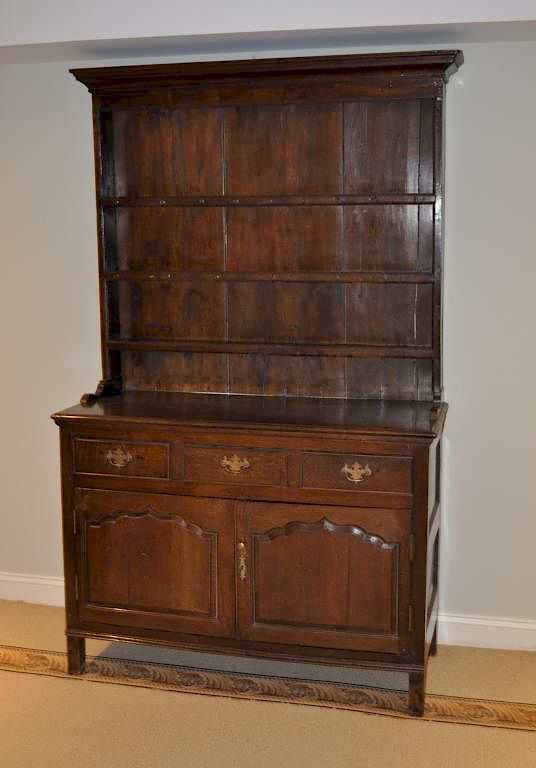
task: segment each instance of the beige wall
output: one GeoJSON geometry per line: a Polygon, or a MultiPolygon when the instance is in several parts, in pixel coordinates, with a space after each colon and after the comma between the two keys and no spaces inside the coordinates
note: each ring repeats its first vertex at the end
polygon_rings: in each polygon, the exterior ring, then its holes
{"type": "MultiPolygon", "coordinates": [[[[444,527],[441,593],[443,610],[461,613],[536,619],[534,592],[534,544],[536,537],[536,508],[533,491],[536,413],[530,390],[536,375],[532,287],[536,279],[536,260],[533,240],[536,106],[531,75],[536,69],[536,43],[465,45],[466,64],[449,85],[447,132],[447,202],[445,314],[445,395],[451,406],[448,419],[444,484],[444,527]]],[[[0,254],[2,270],[0,316],[2,417],[0,505],[0,571],[61,576],[59,476],[57,429],[47,416],[54,410],[72,404],[99,379],[97,266],[89,95],[67,72],[68,64],[0,66],[0,254]]]]}

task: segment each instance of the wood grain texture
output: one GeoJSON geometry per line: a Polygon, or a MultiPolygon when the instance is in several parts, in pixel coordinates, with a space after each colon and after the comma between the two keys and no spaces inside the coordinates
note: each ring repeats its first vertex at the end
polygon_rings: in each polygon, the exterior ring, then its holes
{"type": "Polygon", "coordinates": [[[227,228],[228,243],[227,268],[239,272],[273,271],[277,272],[320,271],[335,271],[343,268],[342,245],[342,208],[337,206],[279,206],[243,207],[229,208],[227,228]]]}
{"type": "Polygon", "coordinates": [[[147,391],[152,392],[225,392],[228,387],[228,374],[227,355],[214,353],[176,352],[163,353],[149,350],[122,352],[122,361],[123,379],[126,389],[137,392],[147,391]]]}
{"type": "Polygon", "coordinates": [[[226,189],[231,195],[263,194],[334,194],[342,192],[342,111],[339,106],[326,104],[306,104],[308,105],[249,106],[226,110],[225,123],[226,189]]]}
{"type": "Polygon", "coordinates": [[[115,181],[113,187],[115,195],[149,195],[218,194],[222,192],[221,116],[219,110],[207,109],[171,110],[150,108],[135,111],[119,110],[113,116],[114,167],[115,181]],[[131,162],[134,156],[137,162],[131,162]]]}
{"type": "Polygon", "coordinates": [[[249,564],[245,588],[239,592],[239,619],[241,636],[247,639],[393,652],[402,651],[406,640],[406,630],[400,626],[400,618],[407,612],[409,562],[405,539],[409,517],[408,512],[380,510],[273,505],[247,503],[242,506],[239,538],[246,543],[249,564]]]}
{"type": "Polygon", "coordinates": [[[189,446],[185,447],[185,479],[189,481],[200,482],[242,483],[248,485],[286,485],[286,455],[284,451],[260,450],[246,446],[220,445],[216,447],[189,446]],[[234,456],[244,463],[244,468],[235,472],[231,471],[222,464],[223,459],[230,459],[234,456]]]}
{"type": "MultiPolygon", "coordinates": [[[[421,101],[359,102],[344,105],[344,152],[345,164],[344,191],[357,194],[422,193],[431,193],[434,189],[428,174],[421,175],[421,165],[426,168],[433,167],[433,159],[430,145],[421,145],[421,101]]],[[[423,130],[430,132],[432,125],[431,110],[424,108],[429,123],[424,125],[423,130]]]]}
{"type": "Polygon", "coordinates": [[[105,359],[126,388],[310,396],[428,399],[440,393],[438,284],[441,278],[436,251],[438,172],[436,130],[440,116],[433,98],[400,98],[386,73],[390,97],[364,100],[348,97],[326,101],[311,95],[310,103],[274,103],[267,97],[268,82],[259,90],[267,99],[239,105],[214,100],[213,107],[174,103],[157,107],[147,93],[147,106],[125,104],[111,111],[103,108],[100,133],[103,181],[103,303],[107,330],[105,359]],[[391,356],[393,347],[409,358],[414,347],[430,350],[431,366],[414,362],[375,364],[374,358],[391,356]],[[301,363],[302,355],[345,355],[345,344],[349,360],[301,363]],[[132,360],[153,360],[154,368],[132,375],[132,360]],[[156,354],[135,357],[121,353],[127,343],[156,354]],[[181,362],[189,352],[195,369],[204,373],[190,375],[181,362]],[[349,364],[355,355],[363,359],[363,364],[349,364]]]}
{"type": "Polygon", "coordinates": [[[158,443],[135,443],[127,441],[108,441],[77,439],[74,442],[74,470],[79,473],[108,474],[135,477],[167,478],[169,474],[169,445],[158,443]]]}
{"type": "Polygon", "coordinates": [[[262,284],[258,283],[246,284],[239,283],[230,285],[228,289],[229,303],[229,336],[234,341],[266,341],[271,342],[342,343],[344,339],[344,290],[342,286],[316,284],[262,284]]]}
{"type": "Polygon", "coordinates": [[[225,293],[223,285],[216,283],[185,281],[181,283],[166,283],[160,284],[153,282],[136,283],[120,281],[118,295],[119,310],[121,319],[119,325],[120,336],[129,339],[188,339],[223,340],[225,336],[225,293]]]}
{"type": "Polygon", "coordinates": [[[345,264],[347,269],[386,272],[432,272],[433,206],[429,205],[371,205],[349,206],[344,208],[344,230],[345,264]]]}
{"type": "Polygon", "coordinates": [[[96,618],[105,623],[122,623],[127,626],[142,626],[183,630],[197,633],[223,635],[231,634],[234,626],[233,575],[232,557],[234,525],[231,503],[224,500],[208,504],[203,500],[161,495],[123,493],[94,490],[78,490],[77,495],[79,578],[81,595],[80,616],[86,619],[96,618]]]}
{"type": "Polygon", "coordinates": [[[230,372],[229,393],[299,397],[317,397],[344,398],[346,391],[346,363],[344,359],[316,356],[312,357],[287,355],[262,355],[249,353],[241,355],[229,354],[229,368],[230,372]]]}
{"type": "Polygon", "coordinates": [[[110,213],[117,218],[115,240],[116,244],[109,260],[108,270],[140,271],[157,272],[179,270],[189,271],[220,270],[224,269],[224,221],[223,210],[216,208],[172,207],[151,207],[117,208],[110,213]]]}
{"type": "Polygon", "coordinates": [[[432,346],[432,291],[429,285],[403,285],[361,284],[348,287],[347,341],[357,343],[402,346],[432,346]]]}
{"type": "Polygon", "coordinates": [[[76,405],[52,415],[55,421],[67,429],[76,426],[87,429],[133,425],[138,428],[147,427],[147,434],[159,426],[222,427],[255,426],[255,431],[275,428],[279,431],[304,429],[338,431],[343,435],[388,435],[399,438],[422,437],[432,441],[442,430],[448,407],[444,403],[438,408],[431,402],[338,398],[258,397],[196,393],[142,392],[127,391],[119,397],[102,398],[87,407],[76,405]]]}
{"type": "Polygon", "coordinates": [[[429,401],[433,400],[432,381],[432,362],[428,360],[407,358],[407,359],[378,357],[374,358],[352,358],[347,361],[347,397],[352,398],[370,398],[384,400],[429,401]]]}
{"type": "Polygon", "coordinates": [[[412,493],[412,471],[411,460],[407,458],[397,458],[368,455],[325,453],[304,453],[302,460],[302,486],[313,488],[324,488],[360,491],[380,491],[408,493],[412,493]],[[346,465],[351,467],[356,463],[370,470],[370,475],[358,482],[351,482],[342,470],[346,465]]]}

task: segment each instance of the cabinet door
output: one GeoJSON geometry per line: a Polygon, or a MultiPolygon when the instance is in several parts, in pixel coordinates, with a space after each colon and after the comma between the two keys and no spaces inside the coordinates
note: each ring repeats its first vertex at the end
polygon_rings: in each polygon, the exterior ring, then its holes
{"type": "Polygon", "coordinates": [[[79,616],[81,620],[131,627],[221,636],[233,636],[235,625],[234,548],[234,502],[222,500],[189,498],[166,495],[77,489],[75,500],[76,539],[79,616]]]}
{"type": "Polygon", "coordinates": [[[238,595],[240,636],[247,640],[387,653],[402,653],[408,649],[409,576],[409,543],[411,514],[409,510],[398,510],[255,503],[251,502],[240,505],[238,555],[238,595]]]}

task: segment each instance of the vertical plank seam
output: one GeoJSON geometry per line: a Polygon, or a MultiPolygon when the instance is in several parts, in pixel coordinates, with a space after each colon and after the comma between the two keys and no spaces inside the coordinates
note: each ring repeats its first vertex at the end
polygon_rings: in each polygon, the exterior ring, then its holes
{"type": "MultiPolygon", "coordinates": [[[[346,168],[345,141],[346,133],[345,129],[346,119],[346,106],[345,102],[341,102],[341,188],[342,194],[345,194],[346,188],[346,168]]],[[[341,240],[342,270],[346,272],[348,259],[347,252],[347,241],[346,237],[347,217],[347,206],[341,205],[341,240]]],[[[343,298],[344,326],[344,340],[347,344],[348,328],[348,285],[345,283],[343,298]]],[[[344,397],[348,399],[348,357],[344,357],[343,362],[343,379],[344,397]]]]}
{"type": "MultiPolygon", "coordinates": [[[[221,131],[220,129],[222,176],[222,193],[225,197],[227,189],[227,160],[225,148],[225,109],[223,106],[220,110],[221,131]]],[[[224,274],[227,270],[228,260],[228,209],[226,205],[223,205],[222,210],[223,244],[223,268],[224,274]]],[[[229,340],[229,291],[227,282],[224,281],[223,289],[224,311],[224,338],[227,343],[229,340]]],[[[225,355],[225,390],[228,394],[231,389],[231,366],[230,355],[227,351],[225,355]]]]}

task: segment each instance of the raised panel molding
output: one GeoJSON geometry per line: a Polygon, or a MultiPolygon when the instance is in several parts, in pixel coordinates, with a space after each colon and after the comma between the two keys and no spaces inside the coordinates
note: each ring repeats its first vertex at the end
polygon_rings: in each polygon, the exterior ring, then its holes
{"type": "Polygon", "coordinates": [[[151,504],[141,509],[118,509],[107,512],[104,516],[92,520],[91,511],[81,520],[82,538],[82,602],[94,607],[131,607],[155,613],[167,611],[179,615],[215,619],[217,615],[217,558],[218,532],[204,532],[202,528],[177,514],[157,511],[151,504]],[[185,544],[186,533],[197,538],[198,542],[185,544]],[[192,578],[198,589],[197,597],[192,600],[192,578]],[[205,563],[205,569],[200,566],[200,556],[205,563]],[[193,560],[189,562],[187,553],[191,552],[193,560]],[[116,560],[123,565],[117,571],[116,560]],[[153,535],[148,535],[148,525],[153,535]]]}
{"type": "MultiPolygon", "coordinates": [[[[216,532],[207,532],[197,525],[186,520],[178,514],[170,514],[158,512],[149,506],[141,510],[135,512],[127,510],[119,510],[111,512],[105,516],[95,520],[89,518],[85,518],[84,522],[93,527],[100,527],[105,524],[116,524],[122,517],[135,518],[152,517],[157,520],[169,521],[177,523],[181,527],[193,533],[200,538],[204,538],[211,539],[218,536],[216,532]]],[[[78,509],[84,509],[83,502],[78,509]]]]}
{"type": "MultiPolygon", "coordinates": [[[[251,598],[250,617],[258,640],[311,644],[309,636],[296,637],[296,632],[316,631],[315,642],[338,647],[339,642],[349,649],[362,650],[364,642],[374,639],[381,651],[394,652],[391,646],[400,642],[400,621],[407,598],[407,584],[401,573],[400,541],[389,542],[377,534],[370,534],[355,523],[333,522],[320,513],[318,519],[284,521],[280,518],[264,521],[259,517],[248,520],[253,548],[251,555],[251,598]],[[269,529],[259,533],[254,530],[259,524],[269,529]],[[280,635],[269,636],[267,626],[280,635]],[[375,585],[374,591],[368,590],[371,582],[375,585]]],[[[372,521],[360,520],[360,525],[369,525],[372,521]]],[[[387,528],[380,531],[385,535],[390,536],[387,528]]],[[[300,511],[287,509],[290,515],[300,511]]]]}
{"type": "Polygon", "coordinates": [[[382,549],[393,549],[398,546],[398,542],[386,542],[381,536],[370,534],[358,526],[346,524],[342,525],[333,523],[324,517],[313,523],[308,523],[297,521],[289,522],[285,526],[274,528],[262,534],[253,534],[253,538],[257,541],[262,543],[269,542],[281,536],[286,536],[292,533],[310,533],[321,530],[325,530],[331,533],[354,535],[366,542],[377,546],[382,549]]]}

